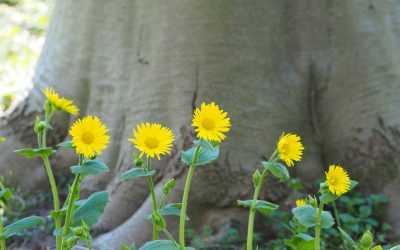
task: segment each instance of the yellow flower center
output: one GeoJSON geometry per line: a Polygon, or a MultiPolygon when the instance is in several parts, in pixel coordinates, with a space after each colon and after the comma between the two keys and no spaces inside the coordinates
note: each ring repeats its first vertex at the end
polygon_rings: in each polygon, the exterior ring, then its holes
{"type": "Polygon", "coordinates": [[[337,184],[338,180],[336,178],[332,177],[331,177],[327,179],[329,180],[328,181],[329,185],[335,186],[337,184]]]}
{"type": "Polygon", "coordinates": [[[82,135],[81,140],[82,138],[82,140],[85,144],[89,144],[93,143],[94,139],[95,139],[93,134],[89,132],[84,132],[82,135]]]}
{"type": "Polygon", "coordinates": [[[289,151],[289,147],[288,143],[284,142],[280,145],[279,150],[281,154],[287,154],[289,151]]]}
{"type": "Polygon", "coordinates": [[[152,137],[148,138],[145,140],[145,144],[149,149],[153,149],[157,147],[159,145],[159,141],[155,138],[152,137]]]}
{"type": "Polygon", "coordinates": [[[213,130],[215,127],[215,123],[212,119],[208,118],[206,118],[202,120],[202,126],[207,130],[213,130]]]}

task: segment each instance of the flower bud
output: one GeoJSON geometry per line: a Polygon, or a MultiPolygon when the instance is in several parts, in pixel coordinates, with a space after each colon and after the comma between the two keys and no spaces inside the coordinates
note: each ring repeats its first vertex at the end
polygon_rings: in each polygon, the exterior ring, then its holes
{"type": "Polygon", "coordinates": [[[134,153],[133,152],[134,160],[134,165],[138,167],[141,167],[142,166],[144,162],[141,156],[134,153]]]}
{"type": "Polygon", "coordinates": [[[261,178],[261,175],[258,169],[256,169],[256,170],[253,174],[253,183],[255,187],[257,186],[261,178]]]}
{"type": "Polygon", "coordinates": [[[85,234],[85,230],[81,227],[76,227],[78,228],[74,228],[73,231],[76,236],[80,237],[84,235],[85,234]]]}
{"type": "Polygon", "coordinates": [[[166,223],[164,218],[157,212],[153,212],[152,218],[154,223],[155,223],[156,227],[157,230],[160,231],[164,230],[166,227],[166,223]]]}
{"type": "Polygon", "coordinates": [[[324,183],[320,183],[320,185],[319,192],[321,193],[325,193],[329,191],[329,188],[327,182],[322,182],[324,183]]]}
{"type": "Polygon", "coordinates": [[[73,236],[69,238],[65,241],[64,241],[62,245],[63,249],[67,249],[67,250],[71,249],[76,245],[78,238],[77,236],[73,236]]]}
{"type": "Polygon", "coordinates": [[[166,196],[168,196],[173,188],[175,187],[175,180],[172,178],[168,180],[165,184],[163,188],[163,194],[166,196]]]}
{"type": "Polygon", "coordinates": [[[313,197],[310,195],[308,195],[306,203],[314,207],[318,207],[317,201],[315,197],[313,197]]]}
{"type": "Polygon", "coordinates": [[[373,240],[374,236],[373,234],[370,230],[366,230],[363,234],[359,242],[361,249],[370,249],[373,245],[373,240]]]}
{"type": "Polygon", "coordinates": [[[141,158],[135,158],[134,161],[135,166],[140,167],[143,165],[143,159],[141,158]]]}
{"type": "Polygon", "coordinates": [[[35,133],[39,133],[38,124],[39,126],[40,120],[39,116],[36,116],[36,119],[34,125],[34,129],[35,133]]]}
{"type": "Polygon", "coordinates": [[[44,108],[46,116],[48,117],[52,111],[52,104],[51,102],[47,100],[44,105],[44,108]]]}
{"type": "Polygon", "coordinates": [[[43,129],[45,129],[47,125],[46,126],[46,122],[42,121],[38,121],[40,122],[35,122],[35,124],[34,129],[35,133],[39,133],[43,131],[45,130],[43,129]]]}

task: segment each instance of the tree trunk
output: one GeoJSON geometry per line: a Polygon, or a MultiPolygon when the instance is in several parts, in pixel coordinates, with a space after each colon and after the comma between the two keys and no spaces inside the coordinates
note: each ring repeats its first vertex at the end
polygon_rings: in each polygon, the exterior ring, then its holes
{"type": "MultiPolygon", "coordinates": [[[[35,140],[29,128],[44,99],[38,92],[45,86],[51,85],[64,95],[73,98],[81,108],[81,115],[87,114],[98,115],[110,129],[111,144],[102,157],[113,171],[107,174],[88,179],[85,184],[86,193],[106,188],[111,194],[111,200],[97,228],[97,233],[105,233],[96,239],[97,246],[118,248],[121,243],[135,241],[139,245],[151,237],[151,224],[142,218],[151,211],[148,187],[145,180],[119,182],[121,173],[132,167],[132,146],[127,140],[136,124],[144,121],[159,122],[171,128],[177,137],[172,155],[154,163],[158,173],[155,177],[159,193],[165,180],[171,177],[177,178],[177,186],[170,200],[176,202],[181,199],[186,169],[180,161],[180,152],[189,147],[194,136],[190,126],[193,109],[202,102],[216,101],[231,117],[232,129],[223,145],[219,160],[209,166],[197,169],[191,191],[189,209],[190,227],[200,227],[207,224],[220,228],[245,224],[247,211],[236,207],[236,201],[252,194],[251,172],[274,150],[276,141],[283,131],[298,133],[302,136],[305,147],[304,161],[292,169],[292,175],[311,185],[316,178],[321,177],[329,164],[342,164],[366,191],[383,192],[389,196],[391,202],[386,214],[400,234],[400,214],[396,210],[400,205],[399,190],[400,110],[396,105],[400,94],[399,81],[399,41],[400,3],[395,1],[328,1],[253,0],[243,1],[183,0],[157,1],[131,0],[110,1],[100,0],[75,1],[59,0],[56,5],[44,48],[37,66],[33,89],[25,101],[10,115],[5,117],[1,132],[9,138],[9,143],[1,146],[1,166],[19,173],[30,173],[31,179],[22,183],[27,187],[32,187],[45,179],[38,162],[26,161],[11,154],[14,147],[31,146],[35,140]]],[[[289,192],[284,186],[271,179],[261,196],[282,203],[289,192]]],[[[66,137],[72,117],[62,116],[52,139],[58,141],[66,137]]],[[[55,159],[59,170],[77,160],[72,154],[62,150],[55,159]]],[[[168,223],[176,230],[176,221],[172,220],[168,223]]]]}

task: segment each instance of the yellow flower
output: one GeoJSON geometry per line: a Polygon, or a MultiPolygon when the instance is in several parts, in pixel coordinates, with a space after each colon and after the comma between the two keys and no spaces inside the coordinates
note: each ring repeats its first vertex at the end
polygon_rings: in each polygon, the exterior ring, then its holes
{"type": "Polygon", "coordinates": [[[329,171],[325,172],[326,176],[326,179],[330,192],[334,194],[339,196],[349,191],[350,187],[350,179],[348,174],[341,166],[331,165],[329,167],[329,171]]]}
{"type": "Polygon", "coordinates": [[[72,101],[63,97],[59,97],[58,93],[55,92],[53,88],[50,87],[43,90],[42,91],[51,104],[57,109],[63,110],[73,115],[77,116],[79,112],[79,111],[78,107],[74,105],[72,101]]]}
{"type": "Polygon", "coordinates": [[[195,110],[192,121],[192,125],[195,129],[199,138],[204,139],[210,141],[215,141],[220,142],[226,138],[224,132],[229,132],[231,124],[230,122],[230,118],[227,117],[227,113],[222,110],[213,102],[210,104],[206,104],[203,102],[200,109],[198,108],[195,110]]]}
{"type": "Polygon", "coordinates": [[[174,136],[172,132],[169,128],[161,126],[160,124],[155,123],[151,124],[147,122],[137,125],[137,130],[133,129],[133,134],[134,138],[128,140],[134,144],[137,149],[141,151],[141,155],[146,154],[147,156],[152,158],[156,156],[160,160],[160,155],[164,154],[168,154],[170,152],[172,145],[173,140],[174,142],[174,136]]]}
{"type": "Polygon", "coordinates": [[[100,155],[105,148],[106,148],[109,141],[109,136],[106,134],[108,130],[106,126],[102,123],[98,117],[87,116],[83,118],[76,121],[73,125],[69,131],[69,133],[72,137],[73,146],[75,146],[78,153],[83,154],[86,158],[90,158],[96,155],[94,154],[100,155]]]}
{"type": "Polygon", "coordinates": [[[280,159],[284,161],[290,168],[294,165],[294,161],[300,161],[302,157],[302,155],[304,148],[301,142],[299,141],[301,140],[300,136],[293,134],[288,133],[290,134],[282,134],[282,135],[277,145],[277,147],[280,159]]]}
{"type": "Polygon", "coordinates": [[[296,202],[296,207],[298,207],[306,205],[306,203],[304,199],[297,199],[296,202]]]}

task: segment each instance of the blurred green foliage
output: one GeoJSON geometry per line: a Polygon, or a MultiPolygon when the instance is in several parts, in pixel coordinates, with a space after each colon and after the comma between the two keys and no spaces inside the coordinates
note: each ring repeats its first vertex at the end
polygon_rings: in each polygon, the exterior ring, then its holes
{"type": "MultiPolygon", "coordinates": [[[[336,204],[343,229],[355,240],[361,237],[365,230],[370,229],[375,235],[375,243],[383,245],[385,250],[392,246],[386,243],[393,241],[390,234],[391,225],[383,221],[383,209],[388,200],[386,196],[378,194],[373,194],[365,196],[361,192],[353,191],[337,200],[336,204]]],[[[272,241],[267,241],[261,237],[259,243],[261,247],[258,249],[269,249],[273,250],[284,249],[289,249],[284,246],[283,239],[290,237],[290,230],[287,225],[291,217],[290,212],[284,211],[277,211],[271,215],[265,216],[264,227],[273,229],[277,234],[271,237],[272,241]]],[[[344,250],[346,249],[342,240],[336,224],[334,227],[324,230],[322,236],[321,249],[327,249],[344,250]]],[[[302,185],[298,181],[294,180],[289,184],[292,189],[302,193],[301,197],[305,197],[307,193],[304,193],[302,185]]],[[[333,208],[328,206],[327,209],[333,212],[333,208]]],[[[293,206],[295,206],[294,202],[293,198],[293,206]]],[[[309,235],[313,235],[312,231],[309,235]]]]}
{"type": "Polygon", "coordinates": [[[7,109],[16,96],[20,94],[31,85],[31,79],[33,75],[34,66],[36,62],[44,42],[44,33],[48,23],[50,11],[53,1],[51,0],[0,0],[0,93],[0,111],[7,109]]]}
{"type": "Polygon", "coordinates": [[[196,249],[201,250],[227,249],[239,249],[239,245],[241,245],[242,241],[239,237],[239,231],[235,228],[229,227],[224,229],[223,236],[218,243],[213,242],[212,238],[213,234],[213,230],[210,226],[206,226],[202,228],[201,232],[197,232],[196,230],[192,229],[188,229],[187,237],[190,242],[191,246],[192,246],[196,249]]]}
{"type": "MultiPolygon", "coordinates": [[[[48,211],[52,209],[52,195],[50,191],[45,191],[40,189],[32,190],[22,191],[14,181],[12,170],[0,176],[0,182],[4,184],[6,187],[10,187],[14,195],[12,199],[5,202],[0,200],[2,206],[0,206],[3,211],[3,218],[6,224],[10,224],[18,220],[34,213],[39,215],[46,219],[46,224],[38,226],[38,230],[28,230],[19,235],[8,240],[7,241],[8,244],[14,244],[18,245],[24,242],[28,241],[28,242],[42,234],[51,235],[54,227],[53,222],[50,218],[47,218],[48,211]]],[[[61,177],[58,183],[58,188],[61,200],[66,200],[72,180],[66,177],[61,177]]]]}
{"type": "MultiPolygon", "coordinates": [[[[387,243],[395,241],[390,234],[391,225],[383,221],[383,210],[388,201],[386,196],[378,194],[373,194],[365,196],[361,192],[353,191],[342,197],[336,201],[336,205],[339,211],[342,226],[353,239],[358,240],[362,235],[365,230],[369,229],[374,232],[376,244],[382,244],[386,250],[393,246],[387,243]]],[[[282,242],[286,238],[290,238],[291,232],[288,224],[293,215],[289,211],[279,210],[269,215],[256,214],[263,218],[262,226],[256,230],[254,240],[258,245],[258,250],[281,250],[290,249],[282,242]]],[[[213,232],[212,228],[208,227],[204,227],[199,233],[191,228],[188,232],[188,239],[192,245],[198,249],[203,249],[210,250],[219,249],[240,250],[245,248],[245,239],[240,236],[236,228],[227,228],[221,241],[217,243],[212,242],[213,232]]],[[[340,234],[335,225],[333,228],[323,230],[322,238],[321,249],[334,250],[346,250],[340,234]]],[[[295,179],[291,179],[288,183],[289,187],[295,191],[297,197],[305,197],[306,193],[303,186],[299,180],[295,179]]],[[[292,197],[294,207],[296,197],[292,197]]],[[[332,210],[331,206],[326,209],[332,210]]],[[[309,235],[313,235],[312,231],[309,235]]]]}

